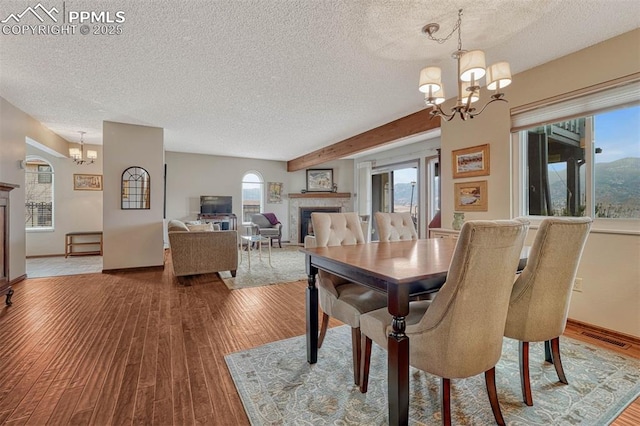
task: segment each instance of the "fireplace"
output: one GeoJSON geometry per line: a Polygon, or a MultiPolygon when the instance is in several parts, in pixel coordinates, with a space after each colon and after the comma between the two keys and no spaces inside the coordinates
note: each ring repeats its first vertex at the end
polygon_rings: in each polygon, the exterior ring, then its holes
{"type": "Polygon", "coordinates": [[[341,207],[299,207],[299,243],[304,243],[304,239],[306,235],[313,235],[313,228],[311,220],[311,214],[314,212],[337,213],[341,212],[341,207]]]}

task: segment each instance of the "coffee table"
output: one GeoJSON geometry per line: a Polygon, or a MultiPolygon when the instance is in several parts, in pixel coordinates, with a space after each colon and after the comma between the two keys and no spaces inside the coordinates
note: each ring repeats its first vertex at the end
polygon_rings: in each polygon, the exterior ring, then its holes
{"type": "MultiPolygon", "coordinates": [[[[259,256],[261,260],[262,247],[262,243],[265,242],[267,243],[268,251],[268,258],[270,268],[271,266],[271,246],[269,238],[258,235],[241,235],[241,238],[247,242],[248,271],[250,270],[251,264],[251,253],[254,249],[251,247],[257,242],[257,248],[259,256]]],[[[242,260],[242,248],[241,246],[240,263],[242,260]]]]}

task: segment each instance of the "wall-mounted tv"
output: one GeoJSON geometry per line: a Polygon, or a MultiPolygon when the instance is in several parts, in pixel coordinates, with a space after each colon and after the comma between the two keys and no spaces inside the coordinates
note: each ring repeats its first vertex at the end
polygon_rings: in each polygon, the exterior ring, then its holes
{"type": "Polygon", "coordinates": [[[232,196],[200,196],[200,206],[201,214],[232,214],[232,196]]]}

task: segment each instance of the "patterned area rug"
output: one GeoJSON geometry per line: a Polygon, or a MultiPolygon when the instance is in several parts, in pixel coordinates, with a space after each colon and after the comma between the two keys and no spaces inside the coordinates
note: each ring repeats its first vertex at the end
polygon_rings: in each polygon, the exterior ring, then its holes
{"type": "Polygon", "coordinates": [[[248,267],[248,259],[246,250],[241,253],[242,260],[238,267],[235,279],[229,272],[221,272],[220,277],[229,289],[237,289],[261,286],[279,283],[298,281],[307,279],[305,271],[305,255],[299,251],[299,246],[284,246],[281,248],[274,247],[271,251],[271,265],[269,265],[268,249],[265,244],[260,255],[254,250],[251,254],[251,268],[248,267]]]}
{"type": "MultiPolygon", "coordinates": [[[[374,344],[368,394],[361,394],[353,384],[349,327],[342,326],[329,330],[318,356],[318,363],[312,366],[306,363],[306,345],[304,336],[275,342],[252,349],[227,355],[225,359],[252,425],[383,425],[387,424],[386,352],[374,344]]],[[[501,409],[506,422],[511,425],[607,425],[640,394],[640,360],[632,359],[567,338],[561,338],[562,359],[569,385],[559,383],[554,367],[544,362],[544,345],[540,343],[530,344],[530,369],[534,407],[528,407],[521,401],[517,341],[505,338],[502,357],[497,367],[496,378],[501,409]]],[[[459,425],[484,425],[495,424],[487,396],[483,374],[472,378],[452,380],[452,423],[459,425]]],[[[410,425],[441,425],[440,413],[439,378],[412,368],[410,372],[410,425]]]]}

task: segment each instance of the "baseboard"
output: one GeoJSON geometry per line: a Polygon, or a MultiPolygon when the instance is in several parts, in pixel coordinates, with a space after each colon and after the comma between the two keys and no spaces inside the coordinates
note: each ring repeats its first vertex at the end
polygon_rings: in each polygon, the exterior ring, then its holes
{"type": "Polygon", "coordinates": [[[600,334],[607,337],[613,338],[617,340],[625,341],[630,344],[636,346],[640,346],[640,338],[638,337],[619,332],[601,327],[590,324],[568,318],[567,320],[567,324],[576,328],[587,330],[600,334]]]}
{"type": "Polygon", "coordinates": [[[9,285],[13,285],[26,279],[27,278],[27,274],[24,274],[18,277],[13,279],[14,280],[9,281],[9,285]]]}
{"type": "Polygon", "coordinates": [[[108,274],[122,273],[141,272],[164,271],[164,265],[157,265],[159,266],[136,267],[129,268],[107,269],[103,269],[101,273],[108,274]]]}
{"type": "Polygon", "coordinates": [[[60,253],[62,254],[57,254],[39,255],[27,256],[24,258],[29,259],[41,258],[56,257],[63,257],[65,256],[64,253],[60,253]]]}

